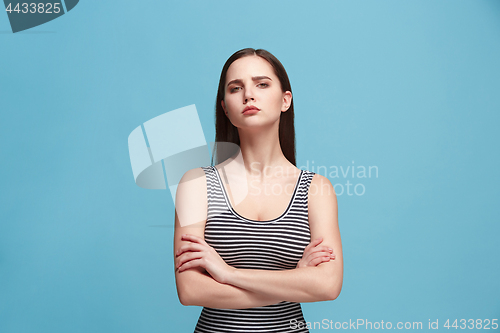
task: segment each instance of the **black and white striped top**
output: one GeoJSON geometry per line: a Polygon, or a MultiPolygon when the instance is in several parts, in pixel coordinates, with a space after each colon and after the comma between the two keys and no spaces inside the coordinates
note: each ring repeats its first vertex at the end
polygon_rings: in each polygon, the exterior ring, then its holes
{"type": "MultiPolygon", "coordinates": [[[[304,249],[310,242],[310,232],[308,218],[308,191],[314,172],[302,170],[295,186],[291,201],[283,214],[275,219],[264,221],[251,220],[238,214],[232,207],[222,182],[220,174],[214,166],[202,167],[206,175],[207,186],[208,210],[204,236],[207,243],[215,249],[227,264],[237,268],[246,269],[260,269],[273,270],[294,269],[302,257],[304,249]]],[[[218,309],[203,307],[194,333],[237,332],[251,333],[256,332],[309,332],[306,327],[300,303],[283,301],[276,304],[259,307],[243,309],[218,309]],[[303,323],[302,329],[298,329],[299,322],[303,323]]]]}

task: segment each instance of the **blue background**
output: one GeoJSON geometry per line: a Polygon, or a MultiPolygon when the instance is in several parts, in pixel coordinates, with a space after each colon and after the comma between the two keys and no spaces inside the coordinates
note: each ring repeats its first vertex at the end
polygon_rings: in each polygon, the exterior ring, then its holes
{"type": "Polygon", "coordinates": [[[0,240],[0,332],[192,332],[201,308],[181,306],[176,296],[172,248],[174,206],[169,191],[140,189],[134,182],[126,139],[133,129],[157,115],[195,103],[208,142],[214,140],[214,104],[220,71],[227,58],[242,47],[267,48],[285,65],[292,84],[296,116],[297,166],[314,171],[312,166],[377,166],[378,178],[329,177],[333,184],[364,184],[364,195],[338,195],[339,221],[343,243],[345,267],[343,291],[336,301],[303,304],[305,319],[311,322],[325,319],[342,322],[361,318],[374,322],[421,321],[425,326],[439,318],[440,331],[446,319],[500,319],[500,264],[498,188],[500,97],[500,1],[241,1],[81,1],[71,12],[41,26],[12,35],[6,13],[0,13],[0,149],[1,153],[0,240]]]}

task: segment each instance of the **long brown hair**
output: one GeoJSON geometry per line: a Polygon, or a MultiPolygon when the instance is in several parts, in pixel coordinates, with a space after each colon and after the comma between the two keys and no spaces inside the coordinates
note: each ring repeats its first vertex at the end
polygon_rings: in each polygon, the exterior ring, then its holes
{"type": "MultiPolygon", "coordinates": [[[[225,96],[225,86],[226,76],[228,69],[233,62],[241,57],[256,55],[266,60],[274,69],[275,73],[279,79],[283,93],[287,91],[292,92],[288,76],[284,67],[278,59],[268,51],[261,49],[246,48],[236,52],[230,56],[224,65],[221,73],[215,107],[215,119],[216,133],[215,144],[212,150],[218,152],[212,154],[212,165],[214,165],[213,160],[215,155],[217,158],[217,165],[238,152],[224,143],[228,142],[236,144],[238,147],[232,145],[228,145],[237,149],[240,145],[240,140],[237,128],[231,122],[226,115],[222,107],[221,102],[225,96]]],[[[296,167],[295,135],[294,120],[294,107],[293,98],[289,108],[286,112],[281,112],[279,123],[279,140],[282,151],[287,160],[296,167]]]]}

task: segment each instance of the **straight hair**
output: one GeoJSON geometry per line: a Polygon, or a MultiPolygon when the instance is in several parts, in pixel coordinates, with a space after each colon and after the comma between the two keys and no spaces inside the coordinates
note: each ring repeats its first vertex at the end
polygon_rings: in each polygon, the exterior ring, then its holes
{"type": "MultiPolygon", "coordinates": [[[[236,154],[239,151],[240,141],[238,130],[231,122],[225,114],[221,104],[225,96],[225,85],[227,72],[230,66],[234,61],[243,57],[256,55],[266,60],[274,69],[274,71],[280,81],[282,92],[288,91],[292,92],[290,82],[286,70],[280,61],[273,55],[269,52],[263,49],[246,48],[236,52],[230,56],[224,65],[220,77],[215,106],[215,120],[216,134],[212,157],[212,165],[214,165],[214,156],[216,156],[216,164],[219,164],[236,154]],[[227,142],[235,144],[236,145],[228,145],[227,142]]],[[[281,112],[279,123],[279,141],[282,152],[289,162],[296,166],[295,134],[294,123],[294,107],[293,98],[289,108],[286,112],[281,112]]]]}

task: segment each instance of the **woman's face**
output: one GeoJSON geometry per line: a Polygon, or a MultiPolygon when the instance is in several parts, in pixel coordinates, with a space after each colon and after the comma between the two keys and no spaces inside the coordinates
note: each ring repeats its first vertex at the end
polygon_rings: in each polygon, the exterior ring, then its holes
{"type": "Polygon", "coordinates": [[[235,61],[229,67],[226,75],[225,90],[225,95],[224,100],[220,102],[226,114],[234,126],[239,128],[243,127],[268,125],[274,123],[279,120],[281,113],[287,111],[290,106],[292,98],[291,92],[282,92],[281,84],[272,67],[265,59],[255,56],[246,56],[235,61]],[[255,107],[260,110],[254,110],[244,113],[245,109],[249,107],[255,107]]]}

